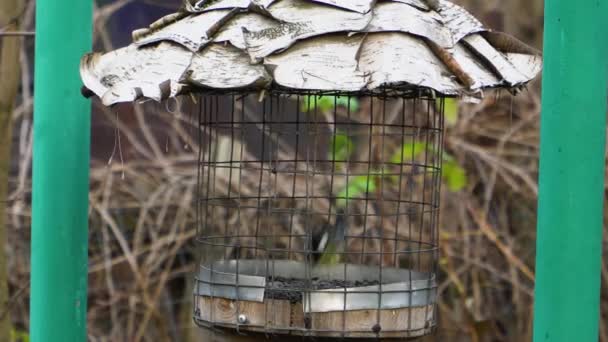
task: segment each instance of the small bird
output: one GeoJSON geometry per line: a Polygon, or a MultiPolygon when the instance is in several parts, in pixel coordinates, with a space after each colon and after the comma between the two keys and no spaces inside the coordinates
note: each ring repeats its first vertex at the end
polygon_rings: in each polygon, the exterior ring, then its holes
{"type": "Polygon", "coordinates": [[[314,248],[313,261],[315,265],[334,265],[343,261],[343,253],[345,252],[346,236],[346,218],[343,212],[339,211],[336,215],[335,224],[327,224],[322,231],[320,235],[313,237],[313,244],[314,248]]]}

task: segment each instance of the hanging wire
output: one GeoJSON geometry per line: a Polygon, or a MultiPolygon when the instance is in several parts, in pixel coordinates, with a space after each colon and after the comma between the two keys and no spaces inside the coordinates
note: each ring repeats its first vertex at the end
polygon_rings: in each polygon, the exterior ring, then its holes
{"type": "Polygon", "coordinates": [[[7,37],[18,37],[20,36],[31,37],[35,36],[35,32],[33,31],[0,31],[0,38],[7,37]]]}

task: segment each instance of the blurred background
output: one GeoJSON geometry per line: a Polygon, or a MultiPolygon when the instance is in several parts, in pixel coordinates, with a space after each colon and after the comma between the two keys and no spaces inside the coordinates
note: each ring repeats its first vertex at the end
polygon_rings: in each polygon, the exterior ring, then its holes
{"type": "MultiPolygon", "coordinates": [[[[172,101],[166,104],[122,105],[109,110],[93,99],[92,156],[91,167],[88,335],[90,341],[207,341],[211,339],[192,324],[192,277],[198,258],[193,226],[194,209],[186,194],[192,194],[196,187],[196,150],[192,132],[196,126],[189,113],[172,101]]],[[[443,186],[440,233],[439,331],[428,341],[525,341],[531,339],[534,269],[540,99],[540,80],[536,80],[522,93],[515,97],[505,93],[488,93],[481,103],[473,105],[452,105],[447,114],[446,152],[454,157],[457,173],[456,186],[443,186]]],[[[28,341],[31,171],[32,149],[33,36],[10,39],[20,53],[15,64],[5,68],[0,82],[14,82],[17,96],[7,105],[11,113],[12,140],[10,155],[7,201],[0,199],[7,211],[5,230],[8,242],[5,248],[8,272],[0,282],[8,282],[7,304],[0,308],[0,320],[10,321],[12,341],[28,341]]],[[[98,0],[95,9],[95,51],[108,51],[131,43],[131,31],[148,25],[161,16],[175,11],[180,6],[180,0],[98,0]]],[[[543,4],[542,0],[457,0],[489,27],[510,33],[536,48],[542,48],[543,4]]],[[[35,2],[27,0],[2,0],[0,7],[0,26],[18,23],[21,31],[34,31],[35,2]]],[[[608,342],[608,257],[604,256],[601,341],[608,342]]],[[[4,114],[0,105],[0,129],[4,114]]],[[[0,184],[8,182],[0,177],[0,184]]]]}

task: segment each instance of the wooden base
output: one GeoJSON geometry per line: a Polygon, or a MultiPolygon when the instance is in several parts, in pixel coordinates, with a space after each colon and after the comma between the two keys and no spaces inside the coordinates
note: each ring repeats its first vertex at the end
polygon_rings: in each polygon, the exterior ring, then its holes
{"type": "Polygon", "coordinates": [[[294,303],[284,300],[267,299],[264,303],[198,296],[196,302],[197,315],[196,319],[207,325],[236,329],[238,325],[239,331],[262,332],[277,334],[318,337],[377,338],[408,338],[424,336],[431,332],[434,322],[434,305],[398,309],[341,311],[336,312],[304,314],[302,303],[294,303]]]}

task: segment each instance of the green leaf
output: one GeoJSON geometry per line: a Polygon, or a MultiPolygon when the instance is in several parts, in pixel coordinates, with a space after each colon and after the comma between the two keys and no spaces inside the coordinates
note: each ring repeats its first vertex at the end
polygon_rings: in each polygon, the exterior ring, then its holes
{"type": "Polygon", "coordinates": [[[349,99],[350,101],[350,108],[351,112],[358,112],[360,107],[359,102],[356,98],[355,98],[344,96],[337,98],[336,102],[338,106],[341,106],[345,108],[348,108],[349,104],[349,99]]]}
{"type": "Polygon", "coordinates": [[[391,163],[396,164],[401,164],[406,160],[410,160],[415,159],[425,152],[426,148],[426,144],[422,142],[416,142],[412,143],[407,143],[403,145],[401,149],[394,153],[391,159],[391,163]]]}
{"type": "Polygon", "coordinates": [[[329,160],[334,161],[346,161],[351,154],[354,149],[354,145],[352,140],[348,135],[341,133],[337,132],[330,140],[329,156],[329,160]]]}
{"type": "Polygon", "coordinates": [[[301,106],[301,112],[310,112],[315,110],[315,108],[320,111],[325,112],[333,110],[335,105],[344,107],[348,109],[349,102],[350,98],[350,111],[354,112],[358,111],[360,107],[359,102],[356,98],[351,98],[344,96],[339,97],[333,96],[317,96],[315,102],[315,96],[305,96],[301,106]]]}
{"type": "Polygon", "coordinates": [[[28,342],[30,341],[30,337],[27,331],[15,330],[13,327],[10,332],[10,337],[12,342],[28,342]]]}
{"type": "Polygon", "coordinates": [[[454,192],[460,191],[466,187],[468,181],[465,169],[460,166],[456,161],[452,159],[444,162],[442,170],[442,176],[447,186],[449,191],[454,192]]]}
{"type": "Polygon", "coordinates": [[[376,181],[378,176],[374,174],[368,175],[363,175],[352,178],[347,185],[346,188],[339,192],[337,196],[337,202],[336,204],[338,208],[346,208],[347,202],[366,193],[367,192],[371,192],[376,190],[377,186],[376,181]]]}
{"type": "MultiPolygon", "coordinates": [[[[459,116],[459,101],[455,98],[444,98],[444,115],[447,126],[453,126],[457,123],[459,116]]],[[[441,99],[437,99],[437,108],[440,108],[441,99]]]]}

